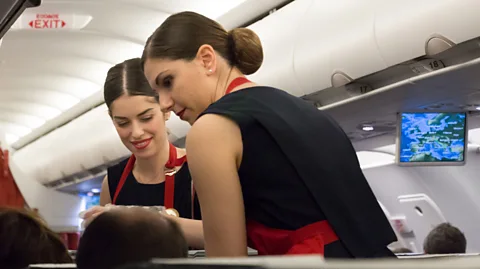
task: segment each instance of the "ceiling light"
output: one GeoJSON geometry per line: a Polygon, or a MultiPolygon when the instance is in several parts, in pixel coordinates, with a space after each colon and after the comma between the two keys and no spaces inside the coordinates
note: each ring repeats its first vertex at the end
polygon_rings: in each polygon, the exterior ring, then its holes
{"type": "Polygon", "coordinates": [[[474,109],[479,110],[480,110],[480,106],[478,106],[474,109]]]}
{"type": "Polygon", "coordinates": [[[373,131],[374,129],[374,127],[369,125],[365,125],[367,126],[363,126],[362,129],[364,131],[373,131]]]}
{"type": "Polygon", "coordinates": [[[92,191],[90,192],[95,193],[100,193],[100,189],[96,188],[94,188],[90,190],[92,191]]]}

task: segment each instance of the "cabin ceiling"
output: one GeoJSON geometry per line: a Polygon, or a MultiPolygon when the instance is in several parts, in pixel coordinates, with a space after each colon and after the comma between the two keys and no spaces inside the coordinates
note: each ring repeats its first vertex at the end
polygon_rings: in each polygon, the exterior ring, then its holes
{"type": "MultiPolygon", "coordinates": [[[[27,9],[21,17],[35,16],[37,14],[51,14],[91,16],[91,19],[83,29],[28,29],[28,21],[17,22],[16,26],[27,28],[13,27],[4,37],[0,49],[0,131],[4,131],[8,143],[12,143],[30,133],[92,95],[101,91],[107,71],[112,66],[126,59],[140,56],[146,39],[169,15],[186,10],[194,11],[215,19],[246,0],[203,0],[199,1],[189,0],[42,0],[41,7],[27,9]]],[[[171,121],[180,121],[174,116],[171,121]]],[[[82,20],[77,18],[76,25],[82,20]]]]}
{"type": "MultiPolygon", "coordinates": [[[[51,13],[84,15],[93,17],[82,30],[27,29],[12,29],[4,37],[0,49],[0,132],[5,132],[8,142],[13,143],[93,95],[101,92],[107,70],[112,66],[126,59],[141,56],[145,39],[170,15],[180,11],[191,10],[216,19],[247,0],[43,0],[40,7],[26,10],[24,14],[30,15],[51,13]]],[[[464,110],[472,112],[472,116],[476,116],[480,102],[480,60],[459,64],[445,61],[448,67],[433,73],[413,77],[407,76],[404,81],[375,88],[375,83],[365,78],[365,82],[374,86],[374,91],[352,98],[342,89],[333,89],[321,90],[305,99],[321,103],[330,98],[335,101],[325,104],[320,109],[327,111],[337,120],[354,142],[389,134],[387,141],[392,145],[396,126],[396,112],[408,110],[464,110]],[[373,131],[365,131],[361,128],[366,124],[374,127],[373,131]]],[[[101,177],[91,181],[74,185],[62,190],[68,192],[81,192],[101,186],[101,177]]],[[[401,66],[398,73],[383,72],[379,81],[391,83],[384,78],[400,78],[407,66],[401,66]]],[[[169,124],[178,125],[181,121],[173,114],[169,124]]],[[[472,54],[480,53],[476,42],[472,54]]]]}

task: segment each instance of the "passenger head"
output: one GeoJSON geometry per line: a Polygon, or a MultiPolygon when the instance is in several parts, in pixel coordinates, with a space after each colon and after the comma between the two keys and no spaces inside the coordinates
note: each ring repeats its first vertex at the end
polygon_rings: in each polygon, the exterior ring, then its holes
{"type": "Polygon", "coordinates": [[[76,261],[78,269],[109,269],[116,268],[122,265],[145,262],[155,258],[183,258],[188,256],[188,248],[186,240],[179,226],[173,221],[157,212],[141,208],[127,208],[123,209],[114,209],[106,212],[97,217],[86,229],[80,240],[76,258],[76,261]]]}
{"type": "Polygon", "coordinates": [[[466,239],[463,233],[457,228],[448,223],[442,223],[434,228],[427,236],[424,242],[424,252],[427,254],[443,254],[466,253],[466,239]]]}
{"type": "Polygon", "coordinates": [[[41,220],[31,212],[22,209],[4,208],[0,208],[0,268],[8,268],[12,269],[21,268],[26,268],[29,264],[48,263],[73,263],[64,244],[58,235],[44,225],[43,221],[41,220]]]}
{"type": "Polygon", "coordinates": [[[212,103],[220,98],[225,93],[227,82],[231,78],[255,73],[261,66],[263,59],[263,52],[260,40],[254,32],[246,28],[238,28],[227,32],[220,24],[202,15],[192,12],[182,12],[170,16],[162,24],[148,39],[142,57],[144,72],[152,88],[160,94],[160,103],[163,110],[172,110],[176,113],[182,115],[182,119],[191,123],[212,103]]]}
{"type": "Polygon", "coordinates": [[[126,147],[138,158],[147,158],[153,156],[158,152],[159,148],[164,147],[167,142],[167,138],[165,122],[169,115],[162,112],[158,100],[158,94],[151,89],[141,69],[140,58],[135,58],[123,62],[114,66],[108,71],[104,87],[104,98],[114,125],[121,140],[126,147]]]}

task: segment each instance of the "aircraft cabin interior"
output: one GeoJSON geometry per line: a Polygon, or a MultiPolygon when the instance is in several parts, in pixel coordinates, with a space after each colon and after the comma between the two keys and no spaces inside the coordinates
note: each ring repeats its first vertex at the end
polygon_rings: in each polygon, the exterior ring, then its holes
{"type": "MultiPolygon", "coordinates": [[[[263,50],[263,63],[258,71],[246,77],[253,82],[281,89],[328,114],[338,123],[353,145],[362,171],[398,240],[388,246],[390,250],[407,249],[409,253],[397,253],[398,261],[326,261],[320,257],[256,257],[255,249],[249,249],[248,259],[206,259],[203,250],[191,250],[189,259],[153,261],[148,268],[160,268],[163,263],[175,268],[208,268],[214,265],[229,268],[371,268],[420,268],[416,261],[429,268],[478,268],[480,248],[480,65],[480,1],[476,0],[335,0],[0,0],[0,205],[26,208],[39,214],[49,228],[62,237],[71,254],[75,254],[85,228],[81,213],[100,204],[100,192],[108,169],[133,155],[119,137],[104,99],[104,84],[109,69],[125,60],[142,56],[147,39],[170,15],[185,11],[193,11],[218,22],[227,30],[243,27],[253,30],[259,36],[263,50]],[[466,252],[448,255],[440,264],[425,252],[425,241],[431,231],[444,222],[459,228],[466,240],[466,252]]],[[[172,112],[166,123],[168,139],[175,147],[185,148],[190,125],[172,112]]]]}

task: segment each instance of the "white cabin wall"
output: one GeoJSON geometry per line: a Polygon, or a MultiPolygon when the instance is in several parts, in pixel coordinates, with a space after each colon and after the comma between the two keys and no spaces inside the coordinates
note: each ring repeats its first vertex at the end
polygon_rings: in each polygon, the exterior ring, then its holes
{"type": "Polygon", "coordinates": [[[37,179],[24,173],[20,167],[16,162],[10,162],[10,169],[13,176],[18,187],[29,207],[38,209],[39,213],[53,230],[62,229],[77,230],[80,220],[78,216],[80,212],[85,209],[85,201],[81,198],[77,196],[60,192],[47,188],[38,182],[37,179]]]}
{"type": "Polygon", "coordinates": [[[430,196],[439,206],[447,220],[464,232],[467,239],[467,252],[480,252],[480,238],[478,235],[480,228],[480,183],[479,179],[480,171],[480,154],[476,152],[479,145],[470,144],[467,156],[467,161],[465,166],[420,167],[407,168],[414,174],[417,180],[429,190],[430,196]]]}
{"type": "Polygon", "coordinates": [[[395,164],[390,164],[388,165],[365,169],[363,171],[371,187],[377,198],[389,211],[391,215],[397,215],[402,214],[397,198],[398,196],[419,193],[431,194],[415,173],[413,173],[407,169],[399,167],[395,164]]]}
{"type": "MultiPolygon", "coordinates": [[[[477,236],[480,224],[480,182],[478,178],[480,171],[480,153],[476,153],[480,146],[476,144],[469,144],[466,166],[409,167],[401,167],[391,161],[393,155],[382,153],[378,153],[376,160],[370,157],[367,162],[364,155],[358,154],[366,178],[377,198],[387,209],[391,215],[405,215],[397,199],[398,196],[412,194],[423,193],[431,197],[441,210],[447,221],[456,226],[464,232],[467,239],[467,252],[480,252],[480,238],[477,236]],[[372,166],[367,163],[378,163],[382,154],[386,165],[372,166]]],[[[423,242],[424,238],[415,238],[419,242],[423,242]]]]}
{"type": "MultiPolygon", "coordinates": [[[[431,194],[427,188],[422,183],[417,176],[417,175],[408,170],[397,166],[395,163],[391,162],[390,164],[369,168],[363,169],[364,174],[376,197],[389,212],[391,216],[400,216],[405,215],[400,204],[397,199],[398,196],[419,193],[424,193],[430,196],[431,194]]],[[[413,237],[409,238],[401,238],[397,233],[397,237],[400,242],[403,242],[405,247],[410,248],[415,252],[420,252],[423,250],[419,246],[423,240],[422,238],[413,237]],[[413,243],[415,247],[412,246],[413,243]]],[[[415,226],[411,228],[415,230],[415,226]]],[[[389,155],[393,158],[395,156],[389,155]]]]}

